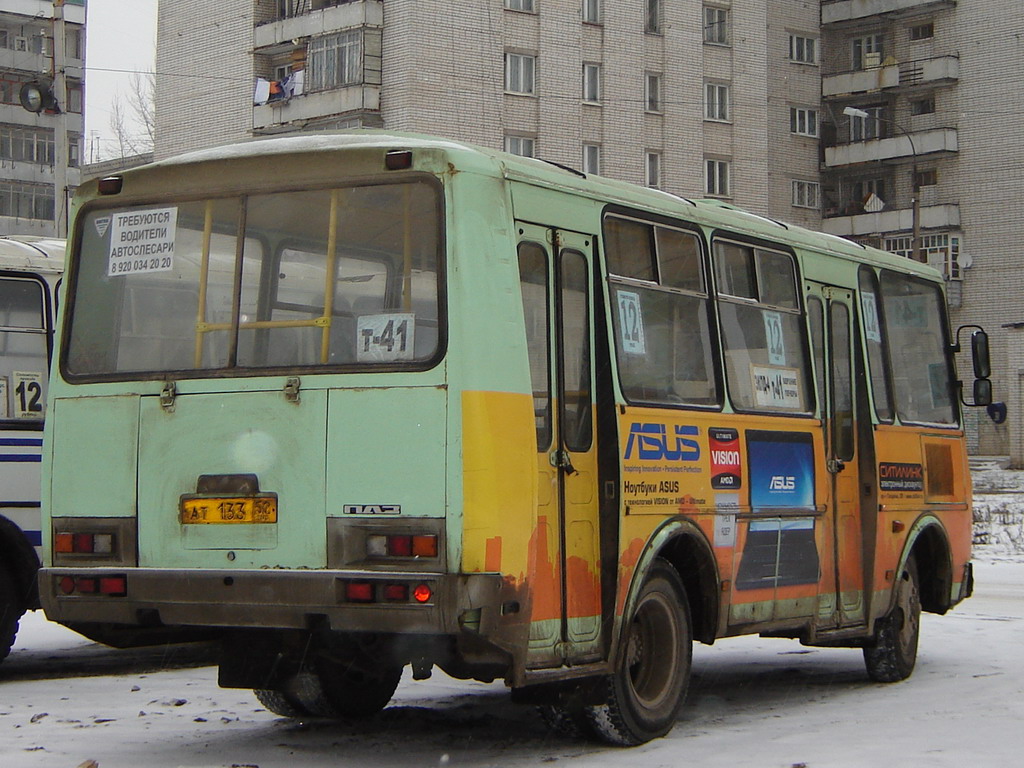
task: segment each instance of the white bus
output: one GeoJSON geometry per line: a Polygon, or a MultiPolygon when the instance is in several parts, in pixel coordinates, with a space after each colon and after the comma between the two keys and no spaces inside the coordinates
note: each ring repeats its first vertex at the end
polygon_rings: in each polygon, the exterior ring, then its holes
{"type": "Polygon", "coordinates": [[[25,611],[39,607],[36,577],[40,562],[40,467],[49,362],[52,344],[57,289],[64,269],[65,240],[33,236],[0,236],[0,661],[6,657],[14,641],[20,618],[25,611]]]}

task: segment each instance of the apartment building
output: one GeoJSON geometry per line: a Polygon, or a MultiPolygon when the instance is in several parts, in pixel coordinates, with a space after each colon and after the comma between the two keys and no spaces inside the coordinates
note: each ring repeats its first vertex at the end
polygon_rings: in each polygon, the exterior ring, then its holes
{"type": "Polygon", "coordinates": [[[659,188],[685,196],[715,196],[766,215],[815,226],[819,222],[818,145],[820,91],[817,4],[790,0],[423,0],[223,0],[215,5],[195,0],[178,0],[159,6],[156,150],[159,156],[257,135],[353,127],[376,127],[449,136],[659,188]],[[182,113],[203,115],[201,120],[179,120],[182,113]]]}
{"type": "Polygon", "coordinates": [[[988,0],[984,3],[949,0],[821,0],[821,15],[824,166],[822,175],[824,230],[932,263],[947,275],[952,325],[981,324],[991,336],[995,398],[1007,404],[1008,419],[998,424],[981,409],[966,412],[976,453],[1010,454],[1018,466],[1024,464],[1024,276],[1017,248],[1024,239],[1024,221],[1015,213],[1024,195],[1024,133],[1020,121],[1020,104],[1024,103],[1024,12],[1019,0],[988,0]]]}
{"type": "Polygon", "coordinates": [[[690,196],[716,197],[774,218],[810,226],[929,261],[948,276],[953,325],[978,323],[991,334],[996,398],[1009,404],[1006,423],[997,424],[981,410],[967,411],[975,451],[1010,454],[1024,466],[1024,276],[1012,246],[1024,240],[1024,224],[1014,209],[1024,187],[1024,141],[1018,119],[1024,86],[1024,16],[1019,0],[618,0],[223,0],[218,3],[178,0],[159,7],[156,152],[158,157],[257,135],[364,126],[451,136],[690,196]]]}
{"type": "Polygon", "coordinates": [[[21,105],[20,92],[26,83],[52,84],[55,68],[55,46],[54,3],[50,0],[0,0],[0,234],[57,235],[56,218],[67,216],[67,206],[61,203],[65,198],[55,191],[63,173],[55,139],[62,124],[67,136],[66,174],[63,184],[70,191],[78,184],[81,138],[83,131],[83,93],[82,82],[85,52],[85,0],[67,0],[64,9],[66,94],[56,94],[57,108],[44,108],[38,113],[29,111],[21,105]]]}

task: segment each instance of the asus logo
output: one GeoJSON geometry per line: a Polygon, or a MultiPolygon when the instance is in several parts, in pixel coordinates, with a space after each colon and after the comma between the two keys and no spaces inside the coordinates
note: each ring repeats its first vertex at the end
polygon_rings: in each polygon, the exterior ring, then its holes
{"type": "Polygon", "coordinates": [[[795,476],[787,476],[777,475],[770,478],[769,489],[775,491],[787,491],[794,490],[796,486],[795,476]]]}

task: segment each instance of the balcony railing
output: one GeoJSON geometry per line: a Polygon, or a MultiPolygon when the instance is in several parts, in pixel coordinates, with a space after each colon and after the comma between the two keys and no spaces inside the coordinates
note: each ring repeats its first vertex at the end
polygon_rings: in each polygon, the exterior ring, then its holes
{"type": "Polygon", "coordinates": [[[904,158],[918,157],[939,153],[950,153],[958,151],[958,141],[956,128],[940,128],[913,132],[908,136],[903,134],[894,137],[852,142],[825,148],[825,165],[831,167],[904,158]]]}
{"type": "MultiPolygon", "coordinates": [[[[853,237],[881,233],[908,232],[913,230],[913,210],[909,208],[885,210],[872,213],[863,211],[855,212],[851,209],[844,211],[847,215],[831,215],[827,210],[821,226],[824,232],[845,237],[853,237]]],[[[943,205],[921,206],[920,211],[920,227],[924,229],[941,229],[958,228],[960,224],[960,213],[959,206],[955,204],[941,204],[943,205]]]]}
{"type": "Polygon", "coordinates": [[[276,5],[276,20],[280,20],[299,16],[328,7],[335,6],[357,1],[358,0],[277,0],[276,5]]]}
{"type": "Polygon", "coordinates": [[[822,93],[826,97],[868,92],[920,85],[933,85],[945,82],[955,82],[959,77],[959,58],[955,56],[941,56],[889,64],[857,70],[840,72],[824,75],[822,79],[822,93]]]}
{"type": "Polygon", "coordinates": [[[823,25],[853,21],[879,15],[892,14],[903,12],[954,7],[957,0],[823,0],[821,10],[821,20],[823,25]]]}

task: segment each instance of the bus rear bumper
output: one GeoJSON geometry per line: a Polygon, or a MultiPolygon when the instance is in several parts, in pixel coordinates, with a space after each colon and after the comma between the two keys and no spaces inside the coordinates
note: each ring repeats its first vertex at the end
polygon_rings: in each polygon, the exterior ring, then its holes
{"type": "Polygon", "coordinates": [[[504,580],[497,574],[458,574],[304,570],[212,570],[194,571],[142,568],[43,568],[39,575],[41,599],[48,618],[64,624],[97,623],[143,627],[165,626],[222,628],[329,629],[337,631],[436,634],[453,635],[465,630],[487,637],[497,632],[504,580]]]}

